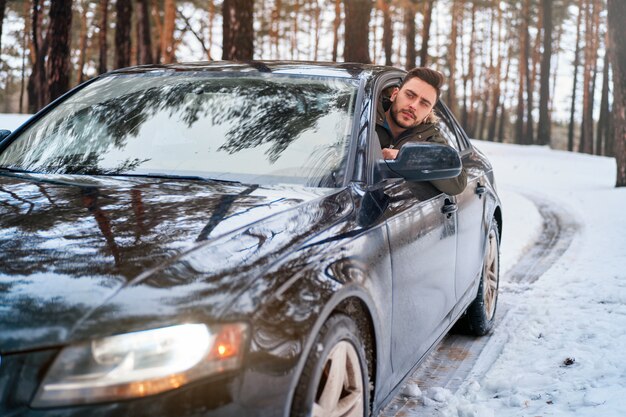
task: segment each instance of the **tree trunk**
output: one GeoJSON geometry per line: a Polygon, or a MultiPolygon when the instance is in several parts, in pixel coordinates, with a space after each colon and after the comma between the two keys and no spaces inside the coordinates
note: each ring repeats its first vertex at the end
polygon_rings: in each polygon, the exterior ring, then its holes
{"type": "Polygon", "coordinates": [[[107,72],[107,49],[108,9],[109,0],[101,0],[99,4],[101,17],[99,31],[99,65],[98,70],[99,74],[107,72]]]}
{"type": "Polygon", "coordinates": [[[543,25],[544,29],[543,40],[543,52],[541,61],[540,80],[540,92],[539,115],[537,138],[538,145],[548,145],[550,142],[550,119],[549,108],[550,86],[550,67],[552,55],[552,0],[542,0],[541,4],[543,15],[543,25]]]}
{"type": "Polygon", "coordinates": [[[576,99],[578,76],[578,68],[580,65],[580,39],[582,19],[583,14],[584,0],[579,0],[578,7],[575,54],[573,68],[574,73],[573,78],[572,97],[571,101],[570,118],[568,130],[568,141],[567,150],[571,152],[574,151],[574,135],[575,117],[576,99]]]}
{"type": "Polygon", "coordinates": [[[350,62],[371,63],[369,55],[369,43],[370,17],[372,6],[372,0],[344,0],[345,20],[345,34],[344,57],[344,62],[350,62]]]}
{"type": "Polygon", "coordinates": [[[69,90],[70,61],[70,32],[72,17],[72,0],[56,0],[51,2],[50,11],[49,33],[50,41],[50,50],[46,66],[46,70],[48,78],[48,83],[49,97],[50,101],[54,100],[69,90]]]}
{"type": "MultiPolygon", "coordinates": [[[[527,105],[526,109],[527,113],[527,131],[530,135],[530,144],[538,143],[536,140],[534,127],[535,123],[533,115],[533,111],[535,108],[535,102],[536,82],[538,69],[541,59],[541,49],[542,39],[541,35],[543,28],[543,13],[538,13],[536,28],[536,35],[534,44],[530,45],[530,34],[529,37],[529,43],[532,53],[529,50],[530,68],[528,73],[527,86],[527,105]]],[[[528,29],[530,29],[532,23],[529,15],[529,22],[528,29]]]]}
{"type": "MultiPolygon", "coordinates": [[[[497,137],[499,142],[504,142],[504,138],[505,126],[507,124],[506,111],[506,107],[503,100],[501,105],[500,118],[497,137]]],[[[510,71],[511,57],[512,55],[511,50],[511,46],[509,46],[509,51],[506,69],[503,83],[504,87],[503,97],[506,98],[508,94],[509,79],[510,71]]]]}
{"type": "Polygon", "coordinates": [[[420,54],[420,66],[426,66],[428,63],[428,48],[430,37],[430,29],[432,21],[432,12],[434,0],[428,0],[424,2],[423,15],[422,38],[420,54]]]}
{"type": "Polygon", "coordinates": [[[122,68],[130,65],[131,45],[130,39],[132,7],[131,0],[117,0],[116,5],[117,20],[116,23],[115,44],[116,58],[115,68],[122,68]]]}
{"type": "Polygon", "coordinates": [[[176,0],[165,0],[164,7],[163,32],[161,38],[160,50],[161,62],[165,64],[173,63],[174,59],[174,36],[176,12],[176,0]]]}
{"type": "Polygon", "coordinates": [[[1,42],[2,36],[3,22],[5,14],[6,0],[0,0],[0,61],[1,63],[1,59],[2,43],[1,42]]]}
{"type": "Polygon", "coordinates": [[[613,73],[613,117],[614,137],[615,143],[614,150],[617,166],[616,187],[622,187],[626,186],[626,40],[623,34],[623,27],[626,20],[626,3],[622,0],[608,0],[608,23],[610,34],[610,56],[613,73]]]}
{"type": "Polygon", "coordinates": [[[227,60],[251,60],[253,57],[253,39],[254,35],[253,26],[254,0],[224,0],[223,5],[223,52],[222,59],[227,60]]]}
{"type": "Polygon", "coordinates": [[[86,1],[82,1],[81,8],[81,18],[80,33],[79,40],[80,38],[79,52],[80,56],[78,65],[77,76],[77,83],[80,84],[84,81],[84,68],[86,59],[87,45],[88,30],[87,25],[87,12],[88,4],[86,1]]]}
{"type": "Polygon", "coordinates": [[[315,25],[314,30],[315,34],[314,45],[314,49],[313,60],[318,62],[319,46],[321,26],[321,8],[317,0],[315,0],[314,17],[314,21],[315,25]]]}
{"type": "Polygon", "coordinates": [[[447,104],[451,112],[455,114],[457,109],[456,84],[456,60],[457,38],[459,25],[462,18],[463,4],[463,0],[453,0],[451,13],[452,17],[450,40],[448,51],[448,60],[449,72],[448,85],[447,104]]]}
{"type": "Polygon", "coordinates": [[[139,64],[148,64],[153,63],[150,22],[150,15],[149,0],[138,0],[136,10],[137,32],[138,58],[137,60],[139,64]]]}
{"type": "Polygon", "coordinates": [[[597,57],[597,52],[594,47],[597,22],[599,15],[599,8],[595,0],[589,0],[586,24],[585,60],[584,69],[583,92],[583,109],[581,129],[581,134],[580,151],[589,154],[593,154],[593,97],[594,93],[593,88],[593,73],[595,72],[597,57]]]}
{"type": "Polygon", "coordinates": [[[530,17],[531,0],[526,0],[526,9],[527,11],[524,16],[525,22],[525,42],[524,46],[527,59],[527,66],[526,77],[526,97],[527,101],[526,110],[526,118],[525,143],[530,145],[534,143],[534,125],[532,111],[534,107],[534,102],[533,98],[534,94],[534,85],[535,60],[533,56],[531,56],[531,43],[529,30],[531,15],[530,17]]]}
{"type": "Polygon", "coordinates": [[[498,54],[497,64],[496,64],[493,89],[491,114],[489,120],[489,124],[487,138],[488,141],[494,141],[496,133],[497,117],[499,111],[501,90],[502,66],[502,50],[501,46],[502,38],[502,11],[498,6],[497,11],[497,23],[498,32],[497,41],[497,46],[492,45],[491,51],[497,48],[498,54]]]}
{"type": "Polygon", "coordinates": [[[405,14],[406,47],[406,64],[405,68],[409,70],[415,67],[416,63],[416,47],[415,43],[416,31],[415,19],[416,15],[416,6],[415,0],[409,0],[406,5],[405,14]]]}
{"type": "Polygon", "coordinates": [[[19,113],[23,113],[24,111],[25,84],[26,62],[26,56],[30,45],[30,41],[31,25],[30,20],[26,17],[29,15],[30,5],[28,2],[24,2],[23,7],[23,14],[25,17],[25,26],[22,39],[22,51],[21,74],[21,81],[19,103],[19,113]]]}
{"type": "Polygon", "coordinates": [[[32,0],[32,45],[31,58],[32,68],[27,87],[28,94],[29,112],[34,113],[41,109],[48,101],[48,91],[45,64],[45,60],[48,49],[48,36],[42,37],[42,28],[43,6],[39,0],[32,0]]]}
{"type": "Polygon", "coordinates": [[[333,26],[333,40],[332,61],[336,63],[338,56],[339,31],[339,27],[341,22],[341,0],[335,0],[335,16],[333,26]]]}
{"type": "Polygon", "coordinates": [[[463,101],[463,108],[461,116],[461,124],[469,136],[473,138],[473,133],[470,128],[471,123],[470,118],[473,105],[473,101],[468,102],[468,95],[471,96],[471,92],[473,88],[474,70],[474,51],[476,27],[476,4],[473,2],[471,12],[471,24],[470,43],[471,47],[469,49],[467,67],[467,71],[463,78],[463,92],[464,96],[463,101]]]}
{"type": "Polygon", "coordinates": [[[159,5],[159,0],[151,0],[151,13],[153,18],[154,26],[152,33],[153,49],[153,61],[157,63],[161,62],[161,40],[163,33],[163,29],[162,14],[159,5]]]}
{"type": "Polygon", "coordinates": [[[517,99],[517,116],[515,132],[515,139],[517,144],[526,144],[533,142],[529,141],[527,136],[524,122],[525,108],[524,91],[525,81],[527,78],[529,56],[528,58],[529,46],[528,24],[529,4],[529,0],[525,0],[523,4],[522,13],[520,17],[521,33],[520,53],[519,62],[518,96],[517,99]]]}
{"type": "Polygon", "coordinates": [[[590,105],[590,100],[591,70],[590,66],[591,45],[591,38],[593,31],[590,8],[593,0],[586,0],[585,5],[585,43],[583,69],[583,92],[582,115],[580,130],[579,152],[585,152],[589,153],[589,136],[592,132],[591,127],[588,127],[589,123],[587,116],[592,108],[590,105]]]}
{"type": "Polygon", "coordinates": [[[392,48],[393,36],[392,23],[390,11],[390,6],[391,0],[380,0],[380,7],[383,13],[383,35],[382,40],[385,57],[385,65],[392,66],[392,48]]]}

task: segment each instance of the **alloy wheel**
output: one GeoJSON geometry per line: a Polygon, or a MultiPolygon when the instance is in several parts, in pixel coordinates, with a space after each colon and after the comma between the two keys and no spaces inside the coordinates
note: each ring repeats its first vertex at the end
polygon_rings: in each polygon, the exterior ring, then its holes
{"type": "Polygon", "coordinates": [[[483,297],[485,308],[485,312],[488,319],[491,320],[495,313],[498,284],[499,261],[498,250],[498,239],[494,230],[491,230],[488,236],[488,247],[483,274],[483,297]]]}
{"type": "Polygon", "coordinates": [[[321,379],[318,386],[316,400],[313,406],[313,417],[363,417],[363,379],[358,355],[353,345],[346,341],[340,341],[331,351],[325,362],[321,379]]]}

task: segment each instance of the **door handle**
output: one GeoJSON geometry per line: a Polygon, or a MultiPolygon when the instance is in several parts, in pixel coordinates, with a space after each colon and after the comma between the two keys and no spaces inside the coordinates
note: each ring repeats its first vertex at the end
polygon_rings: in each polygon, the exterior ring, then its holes
{"type": "Polygon", "coordinates": [[[480,197],[478,198],[482,198],[482,195],[486,193],[487,190],[486,187],[478,183],[476,188],[475,193],[480,197]]]}
{"type": "Polygon", "coordinates": [[[447,216],[447,218],[450,218],[458,209],[458,207],[456,203],[450,201],[450,200],[446,199],[445,202],[444,206],[441,208],[441,212],[447,216]]]}

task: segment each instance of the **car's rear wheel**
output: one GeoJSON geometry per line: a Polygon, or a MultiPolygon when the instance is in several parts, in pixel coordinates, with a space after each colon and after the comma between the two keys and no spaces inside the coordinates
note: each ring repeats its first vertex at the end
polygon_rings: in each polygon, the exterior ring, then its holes
{"type": "Polygon", "coordinates": [[[368,371],[363,344],[356,324],[348,317],[342,314],[337,314],[330,317],[320,331],[309,355],[297,387],[292,404],[292,416],[297,417],[305,416],[320,417],[361,417],[369,415],[369,408],[368,371]]]}
{"type": "Polygon", "coordinates": [[[500,243],[499,232],[495,219],[490,226],[483,263],[483,267],[477,295],[473,302],[469,306],[464,317],[458,323],[461,330],[474,335],[481,336],[486,334],[493,328],[497,303],[499,284],[499,249],[500,243]]]}

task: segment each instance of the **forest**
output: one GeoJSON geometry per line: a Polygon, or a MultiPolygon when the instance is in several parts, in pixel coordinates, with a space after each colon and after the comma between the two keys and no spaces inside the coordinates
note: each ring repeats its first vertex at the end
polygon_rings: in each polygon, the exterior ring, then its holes
{"type": "Polygon", "coordinates": [[[555,149],[614,157],[618,163],[616,186],[626,186],[626,124],[625,119],[626,41],[620,26],[626,22],[626,0],[176,0],[0,0],[0,113],[33,113],[75,86],[104,72],[133,65],[197,61],[266,59],[371,63],[406,68],[429,65],[445,74],[448,83],[443,97],[471,138],[527,145],[548,145],[555,149]]]}

